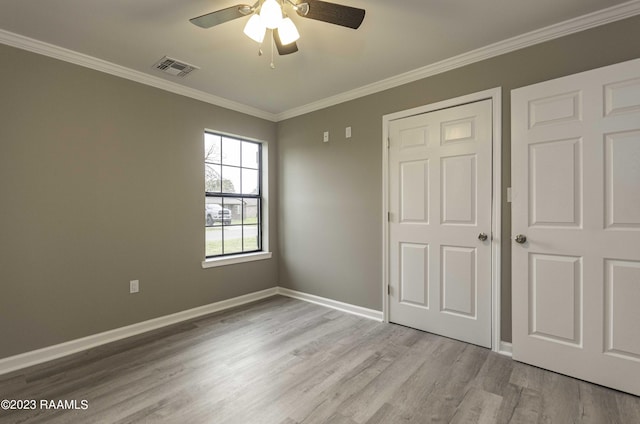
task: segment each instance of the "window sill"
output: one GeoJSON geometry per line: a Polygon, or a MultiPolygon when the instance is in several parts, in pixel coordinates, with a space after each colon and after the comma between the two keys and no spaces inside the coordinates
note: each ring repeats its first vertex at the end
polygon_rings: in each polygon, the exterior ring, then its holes
{"type": "Polygon", "coordinates": [[[271,252],[255,252],[257,253],[252,253],[229,256],[222,257],[216,258],[209,258],[202,262],[202,268],[206,269],[209,268],[222,266],[241,263],[257,261],[260,260],[269,259],[273,256],[271,252]]]}

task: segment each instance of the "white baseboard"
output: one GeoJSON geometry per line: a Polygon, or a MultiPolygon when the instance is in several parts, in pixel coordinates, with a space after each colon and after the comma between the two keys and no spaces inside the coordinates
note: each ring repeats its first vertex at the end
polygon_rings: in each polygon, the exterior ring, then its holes
{"type": "Polygon", "coordinates": [[[285,296],[309,302],[378,321],[383,321],[382,312],[361,307],[301,292],[280,287],[275,287],[198,307],[104,332],[12,356],[0,359],[0,375],[56,359],[119,340],[195,318],[235,307],[279,294],[285,296]]]}
{"type": "Polygon", "coordinates": [[[277,294],[279,288],[275,287],[264,290],[217,302],[138,323],[59,344],[0,359],[0,375],[62,357],[95,347],[146,332],[209,314],[238,306],[272,296],[277,294]]]}
{"type": "Polygon", "coordinates": [[[281,287],[277,287],[277,293],[281,295],[313,303],[352,314],[356,315],[381,322],[383,321],[383,315],[382,311],[378,311],[338,301],[289,289],[281,287]]]}
{"type": "Polygon", "coordinates": [[[502,342],[501,340],[499,349],[497,353],[507,356],[512,357],[512,343],[503,341],[502,342]]]}
{"type": "MultiPolygon", "coordinates": [[[[0,359],[0,375],[63,357],[109,343],[191,319],[228,309],[276,295],[281,295],[316,304],[380,322],[383,322],[383,313],[379,311],[281,287],[275,287],[264,290],[198,307],[104,332],[5,358],[0,359]]],[[[498,353],[508,356],[512,356],[512,344],[507,342],[500,342],[498,353]]]]}

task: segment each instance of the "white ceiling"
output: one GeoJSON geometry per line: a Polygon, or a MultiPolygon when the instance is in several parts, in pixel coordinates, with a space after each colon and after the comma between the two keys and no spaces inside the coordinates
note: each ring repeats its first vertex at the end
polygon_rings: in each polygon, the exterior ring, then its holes
{"type": "Polygon", "coordinates": [[[275,57],[276,70],[270,68],[270,46],[263,46],[264,55],[259,58],[257,44],[241,33],[247,18],[242,18],[205,30],[189,23],[190,18],[243,2],[236,0],[0,0],[0,29],[61,47],[156,77],[276,115],[346,92],[529,32],[624,3],[624,0],[331,0],[337,3],[366,9],[365,21],[357,31],[292,15],[302,37],[298,40],[299,53],[275,57]],[[202,68],[182,80],[151,69],[153,64],[166,55],[202,68]]]}

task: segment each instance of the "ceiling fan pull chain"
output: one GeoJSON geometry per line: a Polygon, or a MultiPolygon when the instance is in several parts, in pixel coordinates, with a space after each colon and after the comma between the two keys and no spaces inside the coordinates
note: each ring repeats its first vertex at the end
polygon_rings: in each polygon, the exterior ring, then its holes
{"type": "Polygon", "coordinates": [[[272,33],[271,42],[271,60],[270,67],[271,69],[275,69],[276,68],[274,62],[274,48],[275,42],[273,36],[273,30],[270,32],[272,33]]]}

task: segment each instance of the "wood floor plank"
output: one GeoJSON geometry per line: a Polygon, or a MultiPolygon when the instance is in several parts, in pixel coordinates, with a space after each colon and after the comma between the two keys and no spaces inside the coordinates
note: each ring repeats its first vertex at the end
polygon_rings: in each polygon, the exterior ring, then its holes
{"type": "Polygon", "coordinates": [[[621,422],[621,419],[617,405],[616,393],[602,387],[584,382],[580,382],[578,386],[579,390],[579,422],[587,424],[591,423],[596,424],[609,424],[621,422]]]}
{"type": "Polygon", "coordinates": [[[620,422],[625,423],[640,423],[640,415],[639,398],[625,394],[626,393],[616,392],[616,402],[618,407],[618,411],[620,415],[620,422]]]}
{"type": "MultiPolygon", "coordinates": [[[[307,366],[302,375],[298,374],[289,379],[281,386],[286,389],[276,394],[278,398],[270,398],[269,402],[276,402],[280,405],[279,410],[284,409],[292,417],[301,420],[309,413],[316,408],[316,399],[323,399],[326,391],[337,385],[343,387],[344,383],[339,380],[353,369],[360,369],[364,364],[371,363],[381,365],[385,368],[393,362],[390,360],[378,361],[394,351],[394,343],[388,343],[377,351],[370,343],[370,333],[358,331],[354,332],[350,325],[338,340],[348,339],[350,343],[337,342],[328,344],[328,346],[334,345],[334,349],[326,347],[318,352],[322,355],[314,355],[321,361],[307,361],[307,366]],[[342,346],[336,350],[335,346],[342,346]]],[[[376,323],[373,331],[382,330],[384,326],[376,323]]],[[[276,421],[265,416],[264,422],[270,423],[276,421]]],[[[390,340],[398,330],[394,329],[389,335],[390,340]]],[[[256,405],[257,408],[262,409],[264,405],[256,405]]]]}
{"type": "Polygon", "coordinates": [[[543,387],[540,392],[542,396],[542,411],[541,422],[547,424],[560,422],[567,423],[579,423],[580,411],[581,406],[580,403],[579,381],[562,375],[551,373],[545,373],[543,387]]]}
{"type": "Polygon", "coordinates": [[[475,388],[470,389],[472,390],[467,391],[462,401],[456,411],[450,422],[452,424],[492,424],[496,423],[500,407],[503,400],[502,396],[475,388]]]}
{"type": "Polygon", "coordinates": [[[640,398],[522,364],[479,347],[397,325],[380,323],[290,298],[276,296],[250,304],[217,313],[106,345],[51,362],[0,376],[1,399],[88,400],[88,410],[39,409],[20,411],[0,411],[0,424],[152,423],[225,424],[277,424],[514,423],[640,424],[640,398]]]}
{"type": "Polygon", "coordinates": [[[409,420],[413,418],[417,411],[416,405],[421,405],[425,403],[434,390],[438,390],[444,380],[446,375],[449,375],[451,368],[460,356],[465,351],[466,344],[439,337],[434,337],[433,342],[433,347],[429,353],[426,360],[411,376],[407,381],[395,394],[388,402],[395,406],[398,413],[398,419],[409,420]]]}
{"type": "Polygon", "coordinates": [[[489,353],[488,350],[471,345],[465,345],[465,347],[445,374],[438,379],[436,386],[416,409],[410,422],[415,423],[423,422],[424,417],[429,417],[430,420],[440,422],[450,422],[450,421],[463,400],[466,393],[470,388],[470,384],[477,375],[481,368],[489,353]]]}
{"type": "Polygon", "coordinates": [[[365,422],[374,415],[379,408],[399,389],[424,362],[428,357],[428,349],[430,345],[430,339],[426,337],[420,339],[399,356],[378,376],[374,379],[359,393],[351,398],[337,409],[345,416],[351,417],[357,422],[365,422]]]}
{"type": "Polygon", "coordinates": [[[511,422],[518,423],[519,421],[513,419],[516,412],[516,408],[520,405],[521,401],[522,393],[525,389],[511,383],[507,383],[500,392],[503,399],[495,421],[498,423],[507,423],[511,422]]]}
{"type": "Polygon", "coordinates": [[[542,394],[537,390],[526,388],[522,388],[519,394],[518,401],[509,421],[516,423],[531,424],[541,422],[542,412],[542,394]]]}
{"type": "Polygon", "coordinates": [[[375,413],[370,419],[366,421],[366,424],[374,424],[397,423],[401,423],[406,421],[405,416],[403,418],[400,410],[394,406],[388,403],[384,403],[375,413]]]}
{"type": "Polygon", "coordinates": [[[505,356],[491,354],[487,356],[486,360],[473,382],[473,386],[482,390],[502,396],[505,390],[509,390],[509,385],[513,371],[513,360],[505,356]]]}

